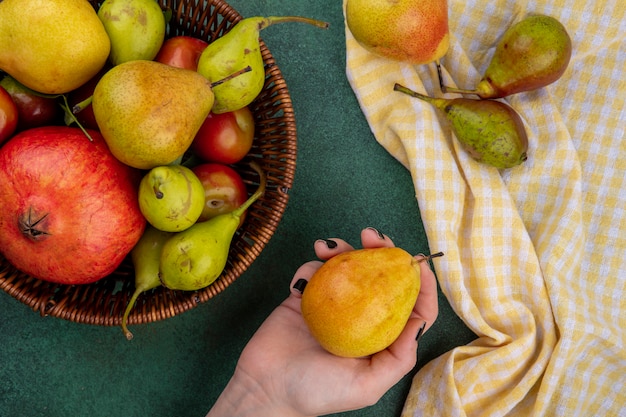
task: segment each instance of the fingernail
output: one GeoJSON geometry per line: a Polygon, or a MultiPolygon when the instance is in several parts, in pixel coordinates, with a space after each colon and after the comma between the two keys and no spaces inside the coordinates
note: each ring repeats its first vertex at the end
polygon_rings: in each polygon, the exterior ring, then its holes
{"type": "Polygon", "coordinates": [[[297,291],[302,294],[308,282],[306,279],[302,278],[301,278],[296,281],[297,282],[293,285],[293,289],[297,291]]]}
{"type": "Polygon", "coordinates": [[[367,229],[371,230],[376,232],[378,236],[381,240],[384,240],[385,238],[384,234],[382,233],[377,229],[373,227],[367,227],[367,229]]]}
{"type": "Polygon", "coordinates": [[[423,334],[427,323],[424,320],[424,322],[421,327],[420,327],[416,336],[416,341],[420,342],[419,341],[423,334]]]}
{"type": "Polygon", "coordinates": [[[336,242],[330,239],[318,239],[318,241],[324,242],[326,246],[330,249],[333,249],[337,247],[338,246],[336,242]]]}

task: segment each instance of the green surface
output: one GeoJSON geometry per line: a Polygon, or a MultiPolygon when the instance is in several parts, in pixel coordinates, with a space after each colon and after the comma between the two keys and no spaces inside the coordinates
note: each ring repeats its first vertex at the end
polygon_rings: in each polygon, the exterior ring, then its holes
{"type": "MultiPolygon", "coordinates": [[[[129,343],[119,328],[84,325],[53,318],[44,318],[4,292],[0,294],[0,416],[97,417],[125,416],[180,417],[204,416],[228,381],[240,352],[261,322],[288,295],[288,285],[297,266],[315,257],[311,246],[316,238],[341,237],[358,244],[359,231],[366,226],[374,226],[389,235],[396,244],[414,253],[429,251],[409,173],[375,141],[345,76],[345,43],[341,0],[234,0],[229,3],[244,16],[297,14],[328,21],[332,25],[325,31],[295,22],[266,28],[262,35],[283,73],[293,99],[298,131],[298,161],[295,181],[284,218],[267,247],[249,270],[222,294],[193,310],[164,321],[131,327],[136,338],[129,343]]],[[[441,312],[435,326],[422,338],[419,366],[458,345],[467,343],[474,337],[440,295],[441,312]]],[[[406,377],[374,406],[336,416],[399,416],[410,385],[411,374],[406,377]]]]}

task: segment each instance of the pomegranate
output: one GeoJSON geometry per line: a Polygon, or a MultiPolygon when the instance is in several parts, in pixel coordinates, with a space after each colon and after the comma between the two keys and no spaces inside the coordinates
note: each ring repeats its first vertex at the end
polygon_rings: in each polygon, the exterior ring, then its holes
{"type": "Polygon", "coordinates": [[[114,272],[142,235],[146,222],[139,209],[137,199],[138,171],[123,164],[113,157],[100,134],[95,131],[89,131],[92,141],[77,127],[49,126],[26,130],[17,134],[0,149],[0,253],[18,269],[36,278],[62,284],[86,284],[96,281],[114,272]]]}

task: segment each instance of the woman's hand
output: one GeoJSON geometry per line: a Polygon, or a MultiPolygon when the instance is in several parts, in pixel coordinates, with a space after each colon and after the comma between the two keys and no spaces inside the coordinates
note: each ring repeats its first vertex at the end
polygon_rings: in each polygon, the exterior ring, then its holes
{"type": "MultiPolygon", "coordinates": [[[[207,417],[280,416],[317,416],[361,408],[374,404],[394,385],[415,366],[417,358],[417,338],[430,327],[437,317],[438,312],[436,280],[426,261],[421,263],[421,289],[413,311],[403,332],[390,347],[369,357],[359,358],[342,358],[326,352],[310,334],[301,314],[300,305],[302,288],[323,262],[311,261],[301,266],[292,279],[290,296],[272,312],[254,335],[242,352],[233,377],[207,417]]],[[[320,259],[326,260],[340,253],[355,249],[340,238],[315,241],[315,252],[320,259]]],[[[361,233],[362,247],[369,248],[394,246],[392,241],[373,228],[366,228],[361,233]]]]}

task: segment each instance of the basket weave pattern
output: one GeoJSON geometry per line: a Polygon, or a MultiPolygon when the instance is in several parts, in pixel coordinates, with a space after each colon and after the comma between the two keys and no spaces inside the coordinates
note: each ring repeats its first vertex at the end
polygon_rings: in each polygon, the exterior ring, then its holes
{"type": "MultiPolygon", "coordinates": [[[[258,176],[246,163],[255,160],[267,175],[267,188],[264,196],[255,202],[248,211],[245,222],[233,239],[226,267],[219,279],[204,289],[192,292],[174,291],[160,287],[140,295],[128,320],[129,325],[163,320],[189,310],[219,294],[242,274],[261,252],[274,233],[285,211],[295,172],[296,158],[296,129],[291,100],[285,81],[266,45],[261,41],[261,50],[265,65],[266,78],[263,91],[250,106],[255,118],[255,137],[253,149],[237,167],[251,193],[258,187],[258,176]]],[[[134,290],[134,270],[128,257],[113,274],[92,284],[84,285],[61,285],[39,280],[16,269],[0,254],[0,288],[44,316],[52,316],[80,323],[109,326],[120,325],[124,310],[134,290]]],[[[164,10],[171,10],[172,18],[168,24],[166,37],[181,35],[192,36],[210,42],[227,32],[243,17],[222,0],[158,0],[164,10]]],[[[100,2],[90,1],[96,9],[100,2]]]]}

